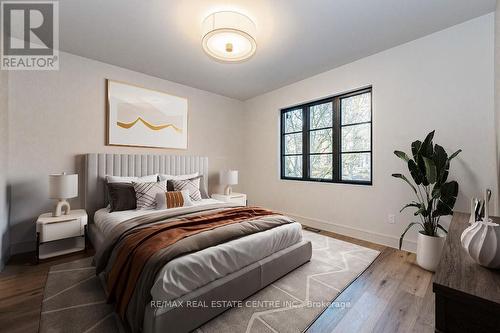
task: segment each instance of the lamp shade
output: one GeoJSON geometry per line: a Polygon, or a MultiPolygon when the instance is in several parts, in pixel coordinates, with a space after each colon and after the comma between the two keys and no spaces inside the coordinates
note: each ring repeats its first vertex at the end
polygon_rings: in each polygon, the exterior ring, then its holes
{"type": "Polygon", "coordinates": [[[53,199],[64,199],[73,198],[78,196],[78,174],[64,174],[55,174],[49,175],[49,197],[53,199]]]}
{"type": "Polygon", "coordinates": [[[220,171],[220,184],[227,185],[234,185],[238,184],[238,171],[236,170],[223,170],[225,171],[220,171]]]}
{"type": "Polygon", "coordinates": [[[237,12],[229,11],[214,12],[206,18],[202,24],[203,34],[202,44],[205,51],[208,55],[220,61],[227,62],[240,62],[249,58],[255,53],[257,45],[255,40],[256,28],[254,22],[245,15],[237,12]]]}

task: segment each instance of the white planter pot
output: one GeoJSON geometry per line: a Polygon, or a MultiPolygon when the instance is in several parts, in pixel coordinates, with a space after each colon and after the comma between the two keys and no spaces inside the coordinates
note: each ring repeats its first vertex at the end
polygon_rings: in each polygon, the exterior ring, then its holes
{"type": "Polygon", "coordinates": [[[419,266],[427,270],[434,272],[438,266],[442,253],[444,245],[446,239],[445,236],[428,236],[420,232],[419,231],[417,241],[417,262],[419,266]]]}

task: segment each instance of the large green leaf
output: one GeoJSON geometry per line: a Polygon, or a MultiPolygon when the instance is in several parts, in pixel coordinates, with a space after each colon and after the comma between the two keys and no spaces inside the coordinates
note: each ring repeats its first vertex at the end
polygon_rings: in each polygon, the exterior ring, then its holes
{"type": "Polygon", "coordinates": [[[416,184],[417,185],[423,184],[425,180],[425,176],[422,173],[420,169],[415,162],[416,161],[410,160],[408,162],[408,168],[412,177],[416,184]]]}
{"type": "Polygon", "coordinates": [[[417,191],[415,187],[406,177],[407,176],[405,176],[401,174],[392,174],[392,177],[399,178],[403,180],[412,188],[415,193],[416,195],[417,193],[417,191]]]}
{"type": "Polygon", "coordinates": [[[417,157],[416,164],[418,168],[419,172],[421,176],[421,181],[422,185],[427,186],[428,184],[428,182],[425,176],[426,171],[425,168],[425,163],[423,159],[423,156],[419,154],[417,157]]]}
{"type": "Polygon", "coordinates": [[[441,194],[438,200],[435,211],[433,213],[434,217],[440,216],[451,215],[453,212],[453,208],[455,204],[457,198],[458,192],[459,187],[457,181],[451,181],[441,185],[440,190],[441,194]]]}
{"type": "Polygon", "coordinates": [[[413,172],[412,177],[415,175],[417,176],[418,180],[417,184],[419,185],[423,182],[425,182],[423,175],[425,174],[425,166],[423,165],[423,161],[420,152],[422,146],[422,142],[419,140],[417,140],[411,143],[411,149],[413,157],[414,163],[411,163],[417,165],[420,170],[418,174],[413,165],[408,167],[411,173],[413,168],[413,172]]]}
{"type": "Polygon", "coordinates": [[[432,157],[434,151],[433,146],[433,142],[432,142],[434,135],[435,131],[434,130],[427,134],[427,135],[423,142],[419,151],[420,153],[420,155],[427,157],[432,157]]]}
{"type": "Polygon", "coordinates": [[[434,131],[431,131],[426,137],[422,143],[419,150],[418,149],[417,155],[415,160],[418,167],[422,176],[421,178],[421,182],[423,186],[428,186],[430,182],[429,181],[426,176],[426,169],[425,162],[423,157],[432,158],[433,154],[434,154],[433,149],[433,141],[434,131]]]}
{"type": "Polygon", "coordinates": [[[405,152],[395,150],[394,153],[396,156],[400,158],[406,162],[410,161],[409,160],[409,158],[406,153],[403,153],[405,152]]]}
{"type": "Polygon", "coordinates": [[[446,166],[448,159],[447,153],[446,152],[443,147],[435,143],[434,150],[433,160],[436,166],[436,170],[437,176],[436,183],[441,184],[439,183],[444,183],[445,179],[444,181],[442,181],[442,177],[445,171],[446,166]]]}
{"type": "Polygon", "coordinates": [[[437,177],[437,173],[436,166],[433,160],[429,158],[425,157],[423,157],[424,163],[425,163],[426,177],[428,181],[430,184],[434,184],[436,181],[437,177]]]}
{"type": "Polygon", "coordinates": [[[417,160],[417,155],[419,151],[422,144],[422,142],[418,140],[411,143],[411,149],[414,161],[415,160],[417,160]]]}

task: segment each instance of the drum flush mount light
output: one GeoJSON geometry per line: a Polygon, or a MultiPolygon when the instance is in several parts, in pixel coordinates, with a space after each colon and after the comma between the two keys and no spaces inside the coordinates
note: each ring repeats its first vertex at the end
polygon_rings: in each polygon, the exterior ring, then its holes
{"type": "Polygon", "coordinates": [[[245,61],[255,53],[257,44],[256,46],[255,36],[256,28],[254,23],[251,19],[244,15],[233,11],[222,11],[213,13],[206,18],[203,23],[203,36],[202,43],[204,51],[210,56],[219,61],[232,63],[245,61]]]}

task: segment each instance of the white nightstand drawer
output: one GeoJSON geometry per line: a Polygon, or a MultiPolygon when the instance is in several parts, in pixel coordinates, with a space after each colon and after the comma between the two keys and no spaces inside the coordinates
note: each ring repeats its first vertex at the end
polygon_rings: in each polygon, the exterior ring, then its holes
{"type": "Polygon", "coordinates": [[[74,219],[72,220],[64,221],[60,222],[48,223],[41,225],[38,231],[40,232],[40,242],[45,242],[67,238],[74,237],[82,236],[83,234],[80,222],[80,219],[74,219]]]}
{"type": "Polygon", "coordinates": [[[246,194],[240,193],[232,193],[231,195],[227,195],[214,193],[213,195],[212,193],[212,198],[218,200],[226,202],[230,202],[238,204],[245,206],[247,203],[247,198],[246,194]]]}
{"type": "Polygon", "coordinates": [[[85,236],[85,227],[88,221],[88,217],[86,211],[82,209],[71,210],[68,214],[55,217],[50,213],[46,213],[39,216],[36,222],[37,240],[37,259],[44,259],[78,251],[85,250],[85,238],[80,236],[85,236]]]}
{"type": "Polygon", "coordinates": [[[231,197],[229,201],[234,203],[242,205],[246,205],[246,196],[238,196],[236,197],[231,197]]]}

